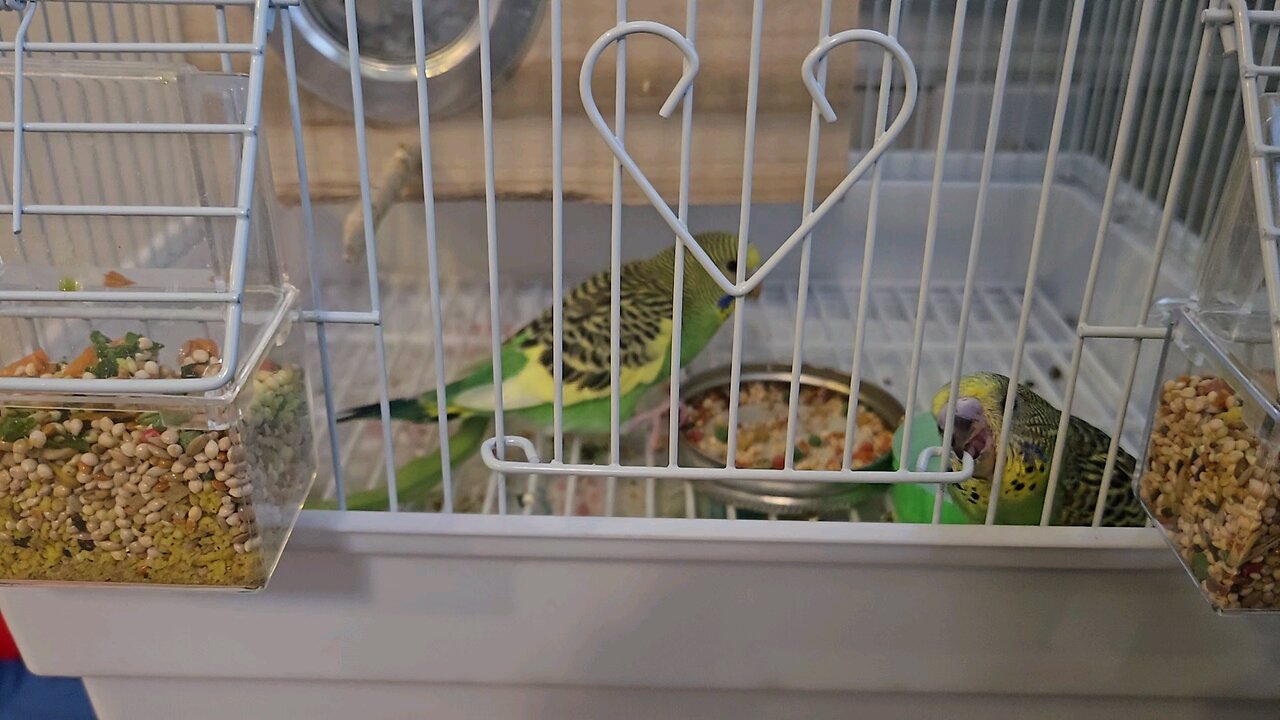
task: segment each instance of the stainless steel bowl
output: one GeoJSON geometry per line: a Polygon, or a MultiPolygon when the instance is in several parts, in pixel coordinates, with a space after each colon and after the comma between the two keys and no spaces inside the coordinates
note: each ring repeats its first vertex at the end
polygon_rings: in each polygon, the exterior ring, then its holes
{"type": "MultiPolygon", "coordinates": [[[[371,119],[392,124],[417,122],[416,68],[411,4],[403,0],[359,0],[356,13],[365,115],[371,119]]],[[[478,8],[474,0],[433,0],[424,5],[424,35],[431,115],[442,118],[478,103],[481,96],[478,8]]],[[[329,103],[349,110],[352,106],[344,0],[303,0],[292,17],[299,83],[329,103]]],[[[495,85],[513,71],[528,48],[546,0],[490,0],[491,64],[495,85]]],[[[277,32],[272,39],[278,49],[280,40],[277,32]]]]}
{"type": "MultiPolygon", "coordinates": [[[[887,487],[878,485],[747,480],[707,480],[694,483],[699,491],[724,503],[761,512],[788,516],[817,514],[850,508],[887,487]]],[[[904,416],[903,406],[889,392],[863,379],[859,389],[859,404],[882,419],[891,431],[898,427],[904,416]]],[[[728,389],[732,370],[726,366],[696,375],[682,387],[682,400],[687,404],[713,389],[728,389]]],[[[822,368],[808,368],[801,373],[800,380],[803,385],[824,388],[848,397],[850,375],[822,368]]],[[[749,364],[742,367],[741,378],[743,383],[758,381],[790,383],[791,371],[789,365],[749,364]]],[[[705,454],[684,437],[683,431],[680,438],[679,457],[681,466],[707,468],[723,468],[725,461],[705,454]]],[[[892,451],[859,470],[892,469],[892,451]]]]}

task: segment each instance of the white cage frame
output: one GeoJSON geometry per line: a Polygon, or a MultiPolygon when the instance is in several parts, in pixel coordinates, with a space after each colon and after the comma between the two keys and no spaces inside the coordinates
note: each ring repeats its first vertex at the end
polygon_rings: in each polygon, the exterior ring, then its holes
{"type": "MultiPolygon", "coordinates": [[[[505,514],[506,474],[606,477],[612,498],[615,478],[780,479],[808,482],[938,482],[933,521],[940,520],[943,484],[971,477],[971,458],[958,471],[927,472],[935,447],[897,472],[852,472],[847,451],[840,471],[796,471],[789,456],[783,470],[736,469],[732,449],[724,470],[681,468],[676,459],[677,418],[669,420],[670,456],[665,466],[620,465],[618,308],[623,170],[638,183],[681,247],[687,247],[728,293],[740,297],[758,286],[784,255],[799,245],[802,264],[795,313],[803,319],[809,294],[810,232],[868,171],[872,198],[878,197],[883,165],[877,160],[903,130],[915,104],[918,82],[912,60],[896,40],[903,0],[890,1],[886,33],[860,29],[831,31],[831,0],[823,0],[816,44],[800,71],[812,98],[803,222],[753,276],[723,277],[687,230],[690,126],[698,61],[693,23],[698,2],[689,0],[689,25],[684,33],[658,22],[629,20],[627,0],[617,0],[617,26],[603,34],[588,51],[579,80],[586,113],[614,156],[611,256],[613,307],[611,322],[612,427],[607,465],[577,463],[565,449],[562,392],[556,391],[552,454],[544,461],[527,439],[505,434],[501,393],[496,393],[496,434],[481,449],[486,466],[499,475],[497,511],[505,514]],[[625,38],[634,33],[658,34],[684,55],[685,73],[660,112],[667,117],[683,102],[681,189],[677,210],[667,205],[625,149],[625,38]],[[884,50],[872,144],[837,188],[815,207],[816,152],[820,119],[833,120],[834,111],[823,95],[825,57],[835,46],[868,42],[884,50]],[[612,44],[618,44],[617,112],[611,129],[595,104],[590,82],[597,58],[612,44]],[[895,62],[906,89],[896,116],[889,121],[895,62]],[[526,460],[509,460],[507,448],[519,448],[526,460]]],[[[117,126],[26,121],[21,82],[15,83],[16,119],[0,127],[14,132],[13,202],[0,208],[12,214],[14,231],[20,231],[23,215],[49,214],[235,216],[237,225],[231,288],[222,293],[108,293],[83,295],[85,300],[215,302],[227,305],[227,349],[236,348],[257,144],[267,35],[278,18],[282,35],[306,238],[314,261],[318,243],[309,193],[291,22],[297,0],[102,0],[114,5],[209,5],[214,9],[221,37],[218,43],[86,41],[30,42],[26,35],[45,0],[13,0],[5,6],[22,14],[17,35],[0,50],[14,53],[16,74],[21,76],[25,53],[220,53],[228,69],[232,53],[249,55],[250,100],[243,125],[139,124],[117,126]],[[32,205],[22,203],[23,134],[37,132],[166,133],[237,133],[246,137],[236,206],[222,208],[32,205]],[[250,6],[255,14],[249,43],[236,43],[227,38],[226,7],[250,6]]],[[[1144,340],[1163,340],[1166,328],[1146,323],[1197,137],[1212,41],[1203,31],[1183,113],[1185,117],[1171,164],[1143,298],[1131,325],[1095,325],[1088,322],[1107,232],[1126,171],[1124,161],[1149,108],[1139,106],[1159,2],[1141,0],[1123,95],[1115,111],[1114,148],[1064,392],[1061,437],[1072,408],[1086,338],[1131,338],[1133,346],[1116,410],[1103,486],[1110,484],[1144,340]]],[[[316,323],[324,385],[333,388],[326,327],[335,324],[367,325],[374,330],[389,510],[398,510],[393,432],[389,416],[388,358],[385,339],[354,1],[345,4],[370,306],[368,311],[326,311],[318,286],[303,318],[316,323]]],[[[939,191],[943,184],[969,0],[959,0],[952,17],[911,350],[903,445],[910,443],[939,219],[939,191]]],[[[1010,375],[1015,383],[1021,378],[1050,196],[1067,121],[1087,0],[1073,0],[1066,36],[1010,375]]],[[[1259,97],[1264,81],[1280,72],[1254,62],[1253,24],[1276,25],[1278,13],[1249,10],[1242,0],[1231,0],[1205,11],[1204,23],[1222,28],[1228,50],[1237,46],[1248,140],[1260,159],[1254,166],[1255,189],[1269,193],[1262,160],[1277,153],[1261,140],[1259,97]]],[[[1020,1],[1005,3],[990,115],[980,165],[975,227],[969,249],[951,381],[961,374],[986,211],[1020,1]]],[[[413,0],[424,215],[437,388],[446,381],[430,139],[430,108],[420,0],[413,0]]],[[[502,338],[494,176],[493,80],[488,63],[490,1],[478,0],[481,38],[491,350],[496,362],[502,338]]],[[[553,40],[553,298],[563,296],[563,159],[560,55],[561,1],[549,0],[553,40]]],[[[754,0],[743,186],[739,233],[741,248],[748,242],[764,0],[754,0]]],[[[856,396],[861,377],[878,204],[873,200],[867,219],[868,234],[854,330],[851,394],[856,396]]],[[[1270,203],[1259,202],[1273,309],[1280,310],[1280,284],[1270,203]]],[[[744,314],[734,313],[729,447],[735,447],[744,314]]],[[[227,381],[236,370],[230,362],[217,379],[131,382],[130,389],[155,392],[209,389],[227,381]]],[[[792,347],[792,406],[787,435],[793,441],[805,325],[798,321],[792,347]]],[[[57,391],[109,392],[121,381],[96,380],[61,383],[57,391]]],[[[337,442],[331,442],[335,491],[343,508],[346,492],[337,442]]],[[[0,390],[54,389],[38,379],[3,378],[0,390]]],[[[56,292],[7,292],[0,299],[41,302],[60,298],[56,292]]],[[[675,335],[679,338],[682,256],[677,254],[675,335]]],[[[453,511],[452,481],[447,463],[444,474],[444,513],[453,511]]],[[[1048,495],[1057,483],[1064,445],[1055,446],[1048,495]]],[[[334,396],[326,391],[330,438],[337,438],[334,396]]],[[[447,427],[440,426],[441,452],[448,453],[447,427]]],[[[993,524],[999,498],[992,498],[986,522],[993,524]]],[[[678,401],[680,379],[672,377],[670,398],[678,401]]],[[[1101,522],[1103,492],[1095,509],[1094,526],[1101,522]]],[[[1006,460],[1003,447],[995,464],[998,477],[1006,460]]],[[[947,422],[941,447],[947,447],[953,427],[947,422]]],[[[556,314],[556,339],[562,339],[560,313],[556,314]]],[[[1047,526],[1051,509],[1047,504],[1040,523],[1047,526]]],[[[1275,54],[1274,33],[1264,54],[1275,54]]],[[[852,406],[846,436],[854,431],[852,406]]],[[[555,377],[562,375],[557,351],[555,377]]]]}
{"type": "MultiPolygon", "coordinates": [[[[754,522],[695,519],[653,519],[652,482],[646,517],[532,517],[531,507],[509,508],[495,478],[486,492],[484,516],[458,512],[447,480],[443,513],[304,512],[273,586],[257,596],[116,591],[113,603],[98,588],[10,588],[0,593],[6,615],[33,670],[83,676],[103,717],[225,716],[229,696],[240,712],[255,716],[369,717],[518,715],[532,708],[584,714],[722,716],[729,712],[844,716],[856,710],[989,718],[1093,712],[1169,718],[1216,712],[1273,714],[1275,643],[1266,623],[1221,620],[1208,613],[1154,529],[1084,527],[995,527],[860,523],[754,522]]],[[[798,324],[803,350],[825,343],[854,345],[852,375],[877,379],[885,362],[866,345],[896,332],[892,359],[914,374],[959,372],[960,349],[987,359],[1014,347],[1014,374],[1044,387],[1052,363],[1064,370],[1063,406],[1109,403],[1112,468],[1122,433],[1140,403],[1138,351],[1163,340],[1167,331],[1135,306],[1129,323],[1093,324],[1089,312],[1109,304],[1097,290],[1107,229],[1133,194],[1154,198],[1150,272],[1135,283],[1149,305],[1158,293],[1161,259],[1187,255],[1186,238],[1206,234],[1238,137],[1251,143],[1257,198],[1273,197],[1263,165],[1276,151],[1262,141],[1258,96],[1275,80],[1280,12],[1251,10],[1240,0],[1098,2],[1067,0],[1038,6],[1031,56],[1040,56],[1050,7],[1069,6],[1052,83],[1052,133],[1041,164],[1000,155],[996,121],[964,145],[960,58],[975,28],[953,18],[949,36],[931,11],[924,32],[949,41],[914,58],[921,85],[942,99],[937,125],[908,127],[894,146],[923,152],[890,153],[870,168],[861,284],[832,306],[821,283],[777,289],[778,313],[855,316],[854,338],[825,339],[798,324]],[[871,259],[891,240],[880,224],[905,166],[926,178],[925,257],[944,257],[947,206],[938,193],[958,174],[975,183],[978,212],[996,212],[994,177],[1011,166],[1036,194],[1029,273],[997,286],[978,285],[983,222],[969,236],[963,281],[942,283],[936,262],[911,266],[921,280],[871,286],[871,259]],[[1101,227],[1090,235],[1087,289],[1066,313],[1048,303],[1035,269],[1054,260],[1049,203],[1064,173],[1078,173],[1099,189],[1101,227]],[[1122,344],[1100,398],[1076,378],[1097,363],[1085,341],[1122,344]],[[940,295],[965,318],[964,329],[936,340],[924,326],[940,295]],[[1144,75],[1179,65],[1177,93],[1143,94],[1144,75]],[[1075,115],[1070,67],[1103,97],[1075,115]],[[1219,37],[1242,51],[1217,67],[1219,37]],[[1075,162],[1077,148],[1102,168],[1075,162]]],[[[397,510],[394,446],[405,439],[386,419],[392,369],[406,344],[386,330],[398,304],[421,297],[386,283],[375,240],[367,133],[358,111],[355,120],[368,296],[340,304],[312,284],[312,305],[300,315],[315,329],[337,497],[383,466],[392,510],[397,510]],[[351,384],[338,349],[351,336],[375,347],[369,390],[383,401],[375,452],[352,460],[353,435],[338,443],[336,387],[351,384]]],[[[210,5],[222,39],[199,50],[261,56],[262,47],[228,38],[226,15],[248,4],[282,35],[286,71],[293,57],[289,0],[95,0],[105,6],[160,14],[166,3],[210,5]]],[[[439,227],[433,190],[427,84],[419,73],[419,131],[424,151],[422,220],[428,267],[437,268],[448,220],[439,227]]],[[[995,82],[1011,90],[1020,54],[1011,15],[1030,0],[956,0],[957,16],[980,6],[1007,11],[979,36],[999,36],[995,82]]],[[[440,327],[454,300],[429,276],[430,319],[435,364],[416,362],[415,376],[447,380],[440,327]]],[[[884,133],[899,87],[862,104],[853,162],[884,133]]],[[[306,147],[293,145],[302,185],[300,220],[317,279],[318,219],[306,185],[306,147]]],[[[489,261],[497,228],[491,112],[485,112],[489,185],[481,208],[489,261]]],[[[693,106],[688,95],[680,106],[684,179],[674,213],[682,227],[689,217],[688,167],[693,106]]],[[[866,21],[892,39],[906,27],[905,0],[881,0],[866,21]]],[[[145,35],[126,21],[119,32],[68,39],[92,55],[145,35]]],[[[558,248],[567,235],[562,166],[556,163],[551,229],[558,248]]],[[[611,251],[616,264],[623,163],[614,162],[611,251]]],[[[579,469],[579,441],[556,434],[551,459],[579,469]]],[[[295,141],[304,132],[295,72],[286,75],[295,141]]],[[[0,0],[42,22],[56,0],[0,0]]],[[[557,69],[564,20],[560,0],[548,0],[557,69]]],[[[894,68],[890,59],[866,69],[868,88],[888,87],[894,68]]],[[[750,172],[735,212],[742,236],[751,228],[750,172]]],[[[556,253],[551,286],[538,300],[563,294],[565,258],[556,253]]],[[[696,46],[696,0],[688,0],[688,25],[676,34],[696,46]]],[[[560,127],[563,78],[553,70],[555,127],[560,127]]],[[[998,121],[1005,93],[995,93],[993,106],[972,111],[998,121]]],[[[762,0],[752,0],[753,44],[759,42],[762,0]]],[[[357,59],[353,0],[345,0],[350,41],[357,59]]],[[[1262,218],[1263,251],[1277,236],[1273,219],[1262,218]]],[[[612,135],[624,141],[626,110],[620,104],[612,135]]],[[[512,462],[494,441],[489,461],[501,468],[512,462]]],[[[618,0],[618,24],[634,23],[625,0],[618,0]]],[[[1011,134],[1028,148],[1026,119],[1011,134]]],[[[157,54],[198,49],[157,43],[157,54]]],[[[0,13],[5,35],[20,14],[0,13]]],[[[489,319],[478,307],[467,322],[489,319]]],[[[557,131],[552,154],[565,151],[557,131]]],[[[732,331],[750,327],[738,314],[732,331]]]]}

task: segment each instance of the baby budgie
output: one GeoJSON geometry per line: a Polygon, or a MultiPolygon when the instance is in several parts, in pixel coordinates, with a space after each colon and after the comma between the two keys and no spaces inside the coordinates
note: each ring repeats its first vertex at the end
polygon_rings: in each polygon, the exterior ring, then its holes
{"type": "MultiPolygon", "coordinates": [[[[1007,449],[1007,456],[995,520],[999,524],[1036,524],[1040,521],[1061,413],[1047,401],[1023,384],[1018,386],[1007,449]]],[[[952,449],[957,458],[967,451],[976,461],[972,480],[947,486],[954,501],[975,522],[985,521],[1000,438],[1009,379],[996,373],[974,373],[959,379],[952,449]]],[[[1111,437],[1085,421],[1073,416],[1069,422],[1062,471],[1059,475],[1050,522],[1055,525],[1091,525],[1111,437]]],[[[1147,519],[1131,489],[1136,460],[1119,448],[1102,519],[1103,526],[1142,526],[1147,519]]],[[[932,409],[941,434],[945,422],[950,385],[944,385],[933,398],[932,409]]]]}
{"type": "MultiPolygon", "coordinates": [[[[675,248],[669,248],[649,258],[622,264],[620,277],[621,329],[620,418],[629,420],[646,391],[668,379],[671,372],[671,355],[675,248]]],[[[563,307],[563,421],[565,432],[601,433],[610,431],[610,273],[602,270],[565,295],[563,307]]],[[[504,417],[522,419],[535,426],[551,429],[553,421],[553,310],[549,306],[535,319],[511,335],[501,346],[504,417]]],[[[478,450],[488,433],[494,407],[492,360],[486,357],[445,388],[449,419],[461,418],[461,424],[450,437],[450,459],[455,465],[478,450]]],[[[699,354],[733,312],[736,302],[686,250],[680,363],[682,367],[699,354]]],[[[442,460],[438,453],[409,462],[398,474],[398,493],[409,503],[422,503],[438,484],[442,460]]],[[[733,279],[737,270],[737,235],[726,233],[702,233],[694,238],[726,276],[733,279]]],[[[390,401],[392,418],[421,424],[438,422],[436,391],[430,390],[418,396],[390,401]]],[[[352,494],[347,503],[350,509],[384,509],[388,503],[385,489],[352,494]]],[[[381,416],[378,403],[347,410],[338,422],[381,416]]],[[[748,246],[745,259],[748,274],[761,263],[756,247],[748,246]]]]}

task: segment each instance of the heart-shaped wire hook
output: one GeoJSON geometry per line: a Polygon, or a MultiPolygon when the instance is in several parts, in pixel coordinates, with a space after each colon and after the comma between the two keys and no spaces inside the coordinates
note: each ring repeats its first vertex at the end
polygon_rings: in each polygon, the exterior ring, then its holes
{"type": "Polygon", "coordinates": [[[633,21],[620,24],[601,35],[586,53],[580,75],[580,91],[585,112],[607,145],[659,214],[716,283],[729,295],[741,297],[753,291],[793,248],[803,240],[880,158],[905,127],[915,106],[918,93],[918,79],[911,58],[895,39],[880,32],[862,29],[846,30],[822,39],[802,62],[802,77],[815,105],[827,122],[835,121],[836,116],[815,73],[815,68],[830,51],[841,45],[857,42],[868,42],[878,45],[892,56],[903,74],[906,86],[903,103],[897,115],[869,150],[832,191],[762,265],[741,284],[728,279],[667,204],[609,127],[596,102],[591,87],[591,80],[597,61],[607,46],[631,34],[644,33],[661,36],[676,46],[685,56],[684,73],[659,112],[662,117],[669,117],[687,93],[698,71],[699,62],[696,50],[686,38],[670,26],[650,21],[633,21]]]}
{"type": "Polygon", "coordinates": [[[608,140],[612,137],[614,141],[611,146],[624,164],[629,164],[629,172],[640,173],[638,169],[613,135],[598,108],[590,82],[598,59],[608,45],[623,39],[628,35],[641,33],[658,35],[677,46],[685,56],[684,70],[680,79],[658,112],[662,117],[669,118],[679,103],[686,95],[699,69],[699,58],[692,44],[675,29],[667,25],[651,21],[633,21],[620,24],[602,34],[586,53],[580,76],[580,90],[585,110],[595,126],[608,140]]]}

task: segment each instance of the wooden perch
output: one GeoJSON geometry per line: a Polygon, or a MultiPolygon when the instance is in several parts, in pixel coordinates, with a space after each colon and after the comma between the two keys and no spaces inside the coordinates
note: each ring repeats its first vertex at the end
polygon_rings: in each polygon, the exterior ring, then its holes
{"type": "MultiPolygon", "coordinates": [[[[416,175],[421,175],[422,159],[421,147],[415,144],[411,147],[401,144],[387,161],[373,183],[370,200],[372,219],[372,228],[375,235],[378,227],[390,209],[401,196],[406,186],[416,175]]],[[[365,247],[363,201],[358,199],[346,216],[343,229],[343,259],[350,264],[362,258],[365,247]]]]}
{"type": "MultiPolygon", "coordinates": [[[[701,69],[695,83],[690,193],[694,204],[736,204],[740,200],[751,25],[750,4],[738,0],[700,0],[697,41],[701,69]]],[[[753,188],[754,203],[798,202],[803,196],[811,99],[801,79],[800,65],[818,41],[820,0],[767,3],[765,8],[753,188]]],[[[545,13],[527,55],[512,75],[496,86],[493,99],[496,195],[500,199],[551,197],[551,32],[545,13]]],[[[564,193],[573,201],[611,202],[613,157],[584,113],[577,81],[587,48],[603,33],[616,25],[616,5],[608,0],[563,0],[563,45],[564,193]]],[[[683,71],[680,55],[664,40],[637,35],[627,40],[628,76],[626,147],[658,190],[669,199],[678,194],[680,167],[680,113],[668,120],[656,113],[683,71]]],[[[304,91],[301,99],[311,196],[316,203],[360,200],[359,174],[351,112],[329,105],[304,91]]],[[[435,198],[442,201],[483,199],[485,191],[484,137],[478,106],[449,117],[432,118],[431,133],[435,198]]],[[[854,49],[840,48],[830,56],[826,88],[839,120],[823,125],[818,166],[819,198],[847,173],[849,142],[856,113],[850,112],[855,84],[854,49]]],[[[286,85],[281,62],[269,62],[263,105],[277,195],[286,204],[298,202],[299,190],[286,85]]],[[[393,125],[370,123],[366,132],[370,162],[376,168],[420,140],[417,124],[393,125]]],[[[685,25],[686,0],[651,0],[634,4],[633,19],[658,21],[679,29],[685,25]]],[[[601,111],[612,122],[616,52],[611,48],[600,59],[592,80],[601,111]]],[[[420,178],[393,158],[387,176],[403,173],[403,183],[378,182],[378,197],[393,196],[397,184],[404,198],[421,197],[420,178]]],[[[182,40],[193,42],[215,39],[208,12],[183,7],[182,40]]],[[[859,26],[857,3],[835,3],[831,24],[834,31],[859,26]]],[[[233,38],[248,36],[249,13],[228,13],[233,38]]],[[[624,203],[647,204],[644,194],[628,179],[624,184],[624,203]]],[[[217,56],[191,56],[196,64],[216,71],[217,56]]],[[[881,53],[867,52],[877,70],[881,53]]],[[[351,246],[352,232],[344,232],[344,246],[351,246]]],[[[417,92],[410,82],[405,93],[417,92]]]]}

